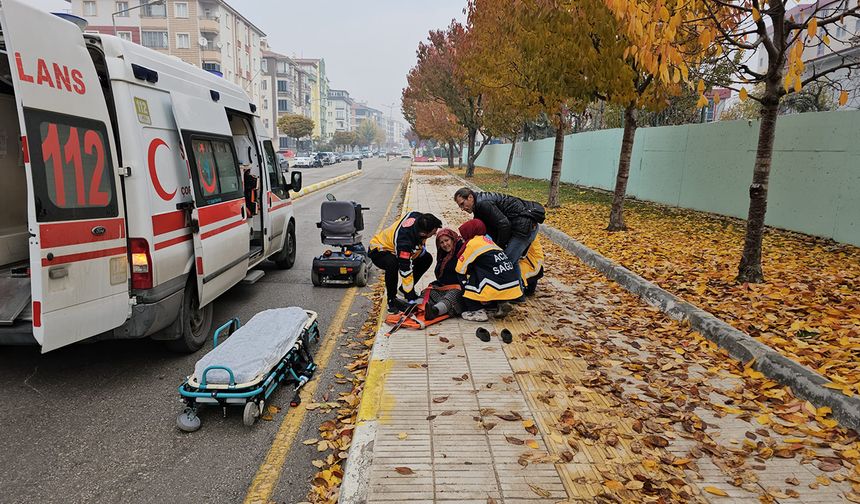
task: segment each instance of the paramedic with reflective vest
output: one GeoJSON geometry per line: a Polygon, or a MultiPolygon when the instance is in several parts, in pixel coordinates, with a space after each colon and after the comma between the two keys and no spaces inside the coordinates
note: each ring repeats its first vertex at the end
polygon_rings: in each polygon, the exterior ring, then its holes
{"type": "Polygon", "coordinates": [[[432,264],[432,256],[425,250],[425,241],[434,235],[442,225],[441,220],[432,214],[409,211],[396,222],[373,237],[369,245],[369,256],[374,264],[385,272],[386,293],[389,313],[397,313],[405,309],[405,304],[397,298],[398,285],[408,301],[417,300],[419,296],[415,291],[415,285],[432,264]]]}

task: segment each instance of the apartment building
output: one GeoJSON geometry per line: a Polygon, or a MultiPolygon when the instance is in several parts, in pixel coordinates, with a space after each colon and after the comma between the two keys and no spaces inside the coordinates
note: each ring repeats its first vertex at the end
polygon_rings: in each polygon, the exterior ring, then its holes
{"type": "Polygon", "coordinates": [[[274,142],[282,151],[295,148],[295,140],[280,133],[277,128],[277,119],[284,114],[297,114],[311,117],[309,76],[293,59],[285,55],[270,50],[264,42],[261,66],[261,89],[262,93],[260,115],[264,125],[272,137],[274,142]]]}
{"type": "Polygon", "coordinates": [[[243,87],[254,103],[260,106],[261,91],[260,87],[261,41],[265,33],[224,0],[165,0],[160,4],[138,0],[117,1],[113,0],[71,0],[72,13],[89,21],[88,32],[112,34],[164,53],[176,56],[189,63],[213,72],[243,87]]]}
{"type": "Polygon", "coordinates": [[[328,103],[327,112],[328,116],[327,127],[327,133],[333,136],[334,132],[341,131],[352,131],[353,127],[353,118],[352,113],[355,102],[346,90],[330,89],[328,95],[328,103]]]}
{"type": "Polygon", "coordinates": [[[295,62],[307,73],[310,92],[310,103],[306,104],[310,107],[311,113],[311,117],[315,124],[313,136],[323,140],[327,140],[331,138],[334,132],[328,132],[328,105],[329,83],[325,70],[325,63],[324,59],[296,59],[295,62]]]}
{"type": "MultiPolygon", "coordinates": [[[[847,62],[860,66],[860,19],[848,16],[841,19],[836,23],[827,27],[825,43],[825,29],[819,29],[819,34],[810,41],[804,35],[805,45],[802,57],[805,65],[803,78],[807,78],[817,72],[841,66],[847,62]]],[[[786,12],[785,19],[807,20],[812,16],[822,19],[839,15],[839,10],[855,8],[860,0],[818,0],[814,2],[798,4],[786,12]]],[[[848,104],[840,108],[856,109],[860,108],[860,77],[856,68],[852,70],[845,68],[834,71],[827,79],[850,91],[848,104]]],[[[760,46],[752,56],[750,65],[757,73],[767,73],[767,56],[764,48],[760,46]]],[[[839,90],[837,85],[833,92],[834,103],[838,103],[839,90]]]]}

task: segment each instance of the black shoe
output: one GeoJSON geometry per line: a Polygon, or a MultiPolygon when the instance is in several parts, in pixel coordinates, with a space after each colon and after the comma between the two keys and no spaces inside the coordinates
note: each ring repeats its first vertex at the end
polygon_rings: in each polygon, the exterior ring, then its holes
{"type": "Polygon", "coordinates": [[[437,319],[440,315],[436,307],[428,302],[425,308],[425,320],[427,321],[437,319]]]}
{"type": "Polygon", "coordinates": [[[483,342],[489,342],[490,340],[490,334],[488,330],[482,327],[478,327],[476,331],[476,336],[483,342]]]}
{"type": "Polygon", "coordinates": [[[515,299],[510,300],[509,302],[512,303],[518,304],[525,303],[527,300],[525,295],[521,295],[521,296],[515,299]]]}
{"type": "Polygon", "coordinates": [[[503,328],[500,334],[502,341],[506,344],[510,344],[512,341],[512,335],[511,331],[506,328],[503,328]]]}
{"type": "Polygon", "coordinates": [[[398,298],[396,298],[388,301],[388,313],[392,314],[396,314],[405,311],[408,307],[408,303],[398,298]]]}

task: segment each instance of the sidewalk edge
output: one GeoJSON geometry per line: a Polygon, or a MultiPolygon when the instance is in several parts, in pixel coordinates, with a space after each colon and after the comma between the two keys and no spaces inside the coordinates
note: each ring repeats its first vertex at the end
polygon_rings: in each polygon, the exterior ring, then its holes
{"type": "MultiPolygon", "coordinates": [[[[658,308],[673,319],[690,323],[692,328],[728,352],[731,357],[746,364],[754,358],[753,368],[782,385],[790,387],[796,396],[810,402],[817,407],[830,407],[834,418],[844,427],[860,432],[860,399],[846,396],[841,392],[824,387],[830,380],[809,368],[798,363],[706,311],[681,299],[603,256],[558,229],[542,223],[541,232],[555,243],[576,256],[586,264],[650,305],[658,308]]],[[[470,188],[481,190],[478,186],[445,169],[441,169],[470,188]]]]}
{"type": "MultiPolygon", "coordinates": [[[[376,334],[369,361],[354,432],[340,489],[338,500],[338,504],[365,504],[369,491],[369,477],[367,473],[373,461],[374,447],[378,424],[378,411],[387,373],[388,347],[389,341],[382,326],[385,318],[385,309],[381,306],[378,318],[376,334]]],[[[410,191],[412,180],[410,166],[405,175],[406,184],[401,183],[399,189],[405,186],[401,207],[404,212],[408,208],[410,191]]],[[[390,212],[389,208],[380,227],[384,224],[390,212]]]]}

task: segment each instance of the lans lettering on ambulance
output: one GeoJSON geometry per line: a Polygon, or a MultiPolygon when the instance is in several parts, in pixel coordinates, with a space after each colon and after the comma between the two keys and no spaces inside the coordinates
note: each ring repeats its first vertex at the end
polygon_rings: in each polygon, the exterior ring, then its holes
{"type": "Polygon", "coordinates": [[[0,133],[0,171],[5,191],[0,203],[0,344],[39,344],[44,353],[85,339],[150,338],[164,341],[174,350],[193,353],[205,343],[212,324],[212,301],[245,278],[251,269],[268,260],[285,269],[293,265],[296,248],[295,223],[289,191],[301,189],[301,173],[281,171],[271,142],[252,102],[241,88],[202,69],[113,36],[83,33],[84,20],[42,12],[21,0],[4,0],[0,6],[0,75],[0,133]]]}

